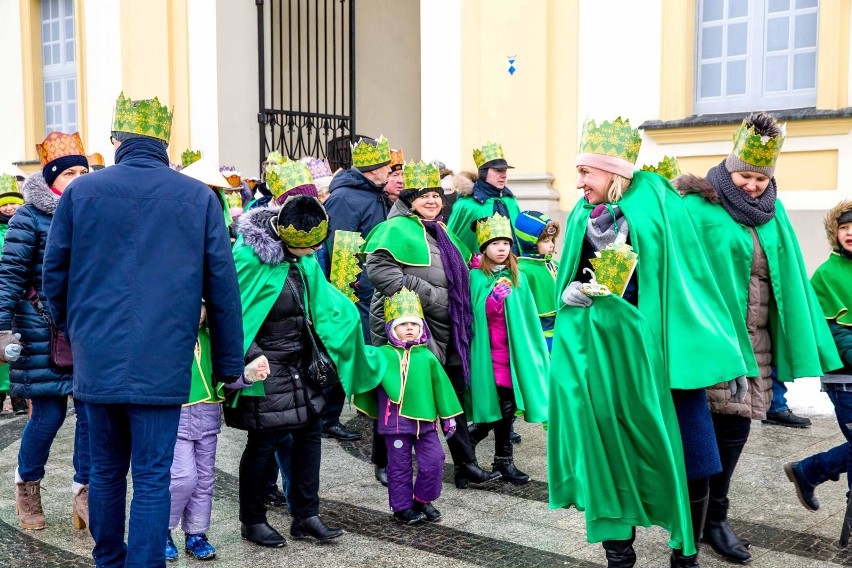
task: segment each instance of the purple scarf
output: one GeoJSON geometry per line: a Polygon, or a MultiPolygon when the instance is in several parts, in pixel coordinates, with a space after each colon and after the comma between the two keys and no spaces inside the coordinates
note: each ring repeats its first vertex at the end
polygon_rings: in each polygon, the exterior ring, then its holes
{"type": "Polygon", "coordinates": [[[449,315],[451,320],[452,338],[453,344],[461,360],[464,380],[466,385],[470,385],[470,349],[473,317],[470,299],[470,279],[468,269],[460,252],[452,241],[444,228],[436,221],[429,221],[422,219],[424,226],[435,236],[446,276],[449,282],[449,315]]]}

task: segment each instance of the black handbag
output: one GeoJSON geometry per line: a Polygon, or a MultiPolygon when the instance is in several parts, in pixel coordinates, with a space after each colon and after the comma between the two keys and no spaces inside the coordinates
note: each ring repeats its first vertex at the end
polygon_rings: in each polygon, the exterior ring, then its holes
{"type": "Polygon", "coordinates": [[[308,370],[309,379],[316,388],[323,390],[331,387],[340,382],[336,366],[318,340],[312,321],[309,316],[296,289],[288,278],[287,283],[291,290],[302,314],[306,325],[307,334],[312,346],[312,355],[308,370]]]}

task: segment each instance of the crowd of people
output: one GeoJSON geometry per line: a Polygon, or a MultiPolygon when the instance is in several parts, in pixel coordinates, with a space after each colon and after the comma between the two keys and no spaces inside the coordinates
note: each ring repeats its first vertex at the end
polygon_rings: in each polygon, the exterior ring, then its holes
{"type": "MultiPolygon", "coordinates": [[[[783,382],[820,376],[848,441],[852,377],[852,202],[844,201],[828,213],[824,225],[833,252],[809,279],[794,232],[778,196],[774,173],[786,132],[769,113],[750,114],[736,130],[731,153],[703,177],[681,174],[674,158],[636,170],[642,136],[626,121],[585,122],[576,163],[581,197],[563,226],[544,213],[523,209],[506,183],[510,166],[500,145],[491,141],[472,151],[477,172],[455,174],[439,162],[407,161],[384,138],[359,140],[352,148],[352,167],[333,173],[325,160],[268,155],[256,180],[187,150],[179,167],[167,155],[172,114],[159,100],[132,100],[119,95],[111,133],[116,165],[85,154],[79,134],[51,133],[38,148],[43,170],[21,180],[0,176],[0,360],[0,388],[29,419],[23,432],[15,477],[15,503],[22,529],[45,529],[40,487],[51,446],[73,400],[76,418],[72,512],[75,528],[91,530],[96,566],[162,565],[181,556],[174,534],[181,529],[185,554],[204,561],[217,555],[209,539],[217,443],[222,423],[247,433],[239,468],[239,516],[242,538],[265,547],[284,547],[287,539],[267,520],[269,507],[288,507],[291,538],[335,539],[345,534],[318,515],[322,437],[353,441],[362,436],[339,423],[346,399],[372,421],[372,459],[376,480],[386,486],[392,518],[406,525],[438,522],[446,439],[458,489],[498,483],[525,485],[531,478],[514,463],[515,419],[540,425],[547,447],[550,506],[584,510],[588,541],[602,543],[608,567],[634,566],[636,527],[660,526],[668,532],[672,567],[698,567],[699,541],[734,563],[750,561],[750,539],[735,533],[728,521],[729,486],[754,418],[801,428],[810,424],[785,407],[783,382]],[[480,465],[475,450],[493,432],[493,462],[480,465]],[[128,469],[134,488],[126,543],[125,516],[128,469]]],[[[817,510],[816,486],[852,468],[852,444],[783,466],[805,508],[817,510]]]]}

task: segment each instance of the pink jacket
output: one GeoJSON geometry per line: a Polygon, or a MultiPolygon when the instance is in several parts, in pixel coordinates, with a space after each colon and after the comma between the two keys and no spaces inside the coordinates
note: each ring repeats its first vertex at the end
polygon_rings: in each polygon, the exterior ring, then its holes
{"type": "Polygon", "coordinates": [[[492,357],[495,380],[496,385],[500,387],[513,388],[510,364],[510,355],[508,341],[508,333],[505,318],[504,302],[498,302],[490,294],[486,300],[486,314],[488,326],[492,357]]]}

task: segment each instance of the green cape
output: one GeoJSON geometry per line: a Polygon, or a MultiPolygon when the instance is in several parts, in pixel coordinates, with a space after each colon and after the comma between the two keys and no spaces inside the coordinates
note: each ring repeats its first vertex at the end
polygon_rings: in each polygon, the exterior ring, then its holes
{"type": "Polygon", "coordinates": [[[390,345],[385,345],[378,348],[387,360],[387,367],[384,375],[375,376],[374,385],[369,391],[354,394],[354,406],[359,410],[375,420],[378,416],[376,388],[381,384],[390,400],[400,405],[400,416],[415,420],[434,421],[438,418],[447,419],[463,412],[451,383],[435,355],[424,345],[413,346],[410,351],[409,368],[405,382],[401,378],[400,367],[404,350],[390,345]]]}
{"type": "Polygon", "coordinates": [[[453,206],[450,216],[447,222],[448,227],[465,245],[468,250],[474,252],[480,251],[475,232],[470,228],[473,222],[484,217],[490,217],[495,213],[494,204],[495,200],[501,199],[506,206],[513,229],[515,220],[520,211],[516,198],[507,196],[501,198],[495,197],[489,198],[482,205],[471,196],[465,196],[459,198],[453,206]]]}
{"type": "MultiPolygon", "coordinates": [[[[410,266],[431,266],[430,250],[426,236],[426,230],[420,219],[413,215],[400,215],[389,219],[379,224],[370,231],[362,248],[362,252],[368,254],[380,250],[386,250],[398,263],[410,266]]],[[[465,262],[469,262],[471,254],[467,246],[452,231],[448,230],[448,236],[460,251],[465,262]]]]}
{"type": "MultiPolygon", "coordinates": [[[[504,300],[505,314],[509,341],[510,363],[515,399],[518,411],[523,413],[527,422],[538,423],[547,421],[547,379],[549,371],[549,354],[527,280],[523,273],[518,273],[518,283],[504,300]]],[[[500,276],[510,277],[509,271],[488,275],[479,269],[473,269],[470,276],[471,297],[474,317],[473,328],[474,334],[471,346],[471,386],[465,393],[465,410],[474,423],[490,423],[501,419],[497,390],[494,375],[485,303],[500,276]]]]}
{"type": "MultiPolygon", "coordinates": [[[[739,349],[735,328],[719,289],[715,283],[682,199],[668,181],[655,173],[637,171],[628,190],[618,204],[629,223],[629,238],[638,256],[637,272],[639,296],[639,310],[645,318],[655,343],[661,343],[670,388],[691,389],[707,387],[745,374],[746,367],[739,349]]],[[[594,206],[581,199],[566,221],[566,233],[556,288],[558,311],[554,335],[576,336],[579,332],[558,316],[566,307],[561,298],[562,292],[574,278],[578,267],[588,218],[594,206]]],[[[553,367],[563,369],[565,354],[553,349],[553,367]]],[[[608,345],[602,342],[598,348],[606,350],[608,345]]]]}
{"type": "MultiPolygon", "coordinates": [[[[771,288],[775,307],[770,310],[770,325],[772,340],[772,357],[779,381],[791,381],[796,378],[822,376],[824,372],[842,367],[832,336],[807,275],[795,234],[781,202],[776,200],[776,215],[768,222],[754,228],[768,262],[771,288]]],[[[735,222],[720,204],[713,203],[696,194],[689,194],[683,198],[719,287],[725,300],[735,327],[741,352],[747,366],[747,376],[756,377],[759,373],[746,323],[749,285],[754,248],[750,228],[735,222]]]]}
{"type": "Polygon", "coordinates": [[[835,320],[839,325],[852,326],[852,267],[852,261],[844,257],[834,250],[829,257],[815,272],[811,281],[824,315],[826,319],[835,320]]]}
{"type": "Polygon", "coordinates": [[[574,506],[585,513],[588,542],[630,538],[633,526],[661,526],[671,533],[671,548],[685,548],[684,555],[694,553],[685,467],[677,417],[670,393],[659,346],[642,314],[626,301],[614,295],[595,298],[591,308],[566,307],[560,311],[559,318],[570,329],[587,331],[580,334],[557,334],[554,338],[554,353],[562,353],[561,365],[551,367],[547,446],[549,499],[551,508],[574,506]]]}
{"type": "MultiPolygon", "coordinates": [[[[545,259],[522,257],[518,259],[519,270],[526,275],[533,296],[539,317],[555,316],[556,312],[556,301],[555,286],[556,276],[549,268],[545,259]]],[[[556,261],[551,261],[554,265],[558,267],[556,261]]]]}
{"type": "Polygon", "coordinates": [[[191,385],[189,399],[187,405],[199,403],[218,403],[224,400],[223,384],[217,384],[214,390],[212,380],[212,364],[209,329],[205,326],[199,328],[198,340],[194,353],[192,369],[191,385]]]}
{"type": "MultiPolygon", "coordinates": [[[[345,393],[363,392],[363,385],[375,384],[375,377],[384,375],[387,359],[373,347],[365,345],[361,323],[356,306],[326,280],[313,254],[302,257],[295,263],[303,280],[305,291],[305,303],[318,336],[335,365],[345,393]]],[[[248,350],[263,322],[283,289],[290,266],[287,261],[275,265],[262,263],[250,246],[246,245],[241,235],[235,243],[233,251],[241,293],[244,333],[244,353],[248,350]]],[[[237,392],[249,396],[263,396],[265,392],[261,381],[237,392]]]]}

